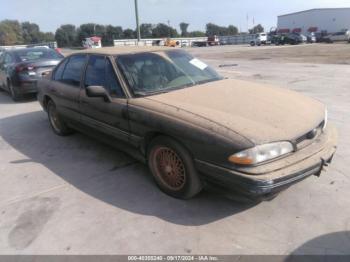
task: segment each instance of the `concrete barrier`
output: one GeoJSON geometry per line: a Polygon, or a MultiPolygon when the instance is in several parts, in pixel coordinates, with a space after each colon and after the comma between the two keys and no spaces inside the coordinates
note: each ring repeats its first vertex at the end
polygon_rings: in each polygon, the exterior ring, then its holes
{"type": "MultiPolygon", "coordinates": [[[[141,39],[138,43],[138,39],[126,39],[114,40],[114,46],[137,46],[137,45],[141,46],[164,45],[166,40],[166,38],[153,38],[149,39],[141,39]]],[[[207,41],[207,37],[197,37],[193,38],[172,38],[172,40],[178,41],[180,46],[192,46],[192,43],[198,41],[207,41]]]]}

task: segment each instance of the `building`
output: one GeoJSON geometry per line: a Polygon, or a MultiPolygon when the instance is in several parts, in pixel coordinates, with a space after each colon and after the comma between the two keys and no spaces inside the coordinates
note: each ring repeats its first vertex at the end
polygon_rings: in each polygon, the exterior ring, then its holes
{"type": "Polygon", "coordinates": [[[313,9],[284,15],[278,16],[278,24],[277,29],[280,33],[297,32],[305,34],[310,33],[308,32],[332,33],[343,31],[350,29],[350,8],[323,8],[321,9],[313,9]]]}

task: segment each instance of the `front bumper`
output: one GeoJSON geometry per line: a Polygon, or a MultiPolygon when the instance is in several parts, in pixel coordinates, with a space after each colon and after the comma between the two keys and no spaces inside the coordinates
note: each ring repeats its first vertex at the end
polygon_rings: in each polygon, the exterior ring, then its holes
{"type": "Polygon", "coordinates": [[[257,167],[243,168],[233,170],[215,165],[210,163],[197,160],[195,162],[197,170],[201,173],[204,180],[223,189],[240,193],[253,198],[258,198],[275,194],[304,179],[312,175],[320,176],[323,167],[328,165],[332,160],[336,150],[337,138],[336,128],[329,126],[320,139],[316,139],[312,144],[305,148],[277,161],[274,161],[257,167]]]}

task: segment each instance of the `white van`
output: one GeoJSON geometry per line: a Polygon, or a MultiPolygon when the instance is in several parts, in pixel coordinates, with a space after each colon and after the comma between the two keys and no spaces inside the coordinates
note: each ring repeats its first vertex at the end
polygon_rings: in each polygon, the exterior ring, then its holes
{"type": "Polygon", "coordinates": [[[269,38],[267,33],[263,32],[261,33],[256,34],[254,40],[253,39],[250,43],[251,47],[252,46],[258,45],[257,46],[263,45],[270,44],[269,38]]]}

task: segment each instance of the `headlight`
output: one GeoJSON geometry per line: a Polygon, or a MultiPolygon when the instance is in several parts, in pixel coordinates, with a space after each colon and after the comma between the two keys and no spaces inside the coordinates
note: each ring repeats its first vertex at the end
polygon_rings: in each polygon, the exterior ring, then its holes
{"type": "Polygon", "coordinates": [[[242,151],[230,156],[228,159],[231,163],[243,165],[249,165],[256,164],[276,158],[294,151],[293,145],[289,142],[277,142],[273,143],[261,145],[242,151]]]}
{"type": "Polygon", "coordinates": [[[326,107],[325,111],[324,122],[324,126],[323,124],[322,130],[325,130],[327,126],[328,120],[328,110],[326,107]]]}

